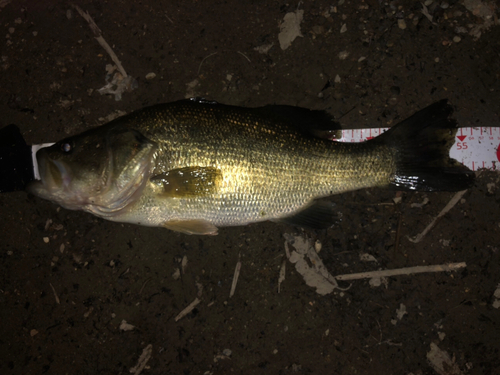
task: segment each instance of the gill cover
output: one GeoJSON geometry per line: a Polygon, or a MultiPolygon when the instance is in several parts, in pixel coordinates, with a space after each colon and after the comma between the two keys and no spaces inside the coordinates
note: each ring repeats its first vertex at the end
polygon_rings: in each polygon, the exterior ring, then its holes
{"type": "Polygon", "coordinates": [[[69,209],[88,211],[103,216],[111,216],[116,212],[124,208],[139,195],[147,179],[153,154],[156,149],[156,144],[146,138],[136,130],[118,126],[103,126],[63,140],[46,149],[42,149],[36,154],[40,170],[41,181],[36,181],[28,187],[28,191],[43,198],[48,199],[69,209]]]}

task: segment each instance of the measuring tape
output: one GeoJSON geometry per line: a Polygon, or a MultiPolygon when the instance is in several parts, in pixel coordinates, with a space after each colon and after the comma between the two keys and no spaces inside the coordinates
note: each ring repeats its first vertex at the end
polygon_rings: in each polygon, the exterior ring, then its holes
{"type": "MultiPolygon", "coordinates": [[[[458,129],[454,145],[450,148],[450,157],[455,159],[474,171],[479,169],[500,170],[500,127],[467,127],[458,129]]],[[[372,129],[343,129],[341,138],[334,139],[335,141],[344,142],[362,142],[376,137],[390,128],[374,128],[372,129]]]]}

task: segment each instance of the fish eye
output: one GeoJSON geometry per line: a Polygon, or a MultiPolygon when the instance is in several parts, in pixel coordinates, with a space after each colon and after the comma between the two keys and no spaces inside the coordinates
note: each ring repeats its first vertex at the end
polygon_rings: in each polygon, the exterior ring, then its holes
{"type": "Polygon", "coordinates": [[[66,153],[69,153],[73,148],[71,144],[69,143],[63,143],[61,146],[61,150],[66,153]]]}

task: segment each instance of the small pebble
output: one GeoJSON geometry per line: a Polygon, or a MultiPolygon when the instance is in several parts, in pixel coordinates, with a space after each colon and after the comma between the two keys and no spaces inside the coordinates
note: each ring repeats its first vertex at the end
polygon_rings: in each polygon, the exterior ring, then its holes
{"type": "Polygon", "coordinates": [[[176,280],[180,278],[180,269],[178,268],[176,268],[172,275],[172,277],[175,281],[176,280]]]}
{"type": "Polygon", "coordinates": [[[453,39],[453,42],[458,43],[461,41],[461,37],[457,36],[456,35],[453,39]]]}
{"type": "Polygon", "coordinates": [[[316,240],[314,246],[316,252],[319,253],[321,251],[322,247],[322,245],[320,241],[318,240],[316,240]]]}
{"type": "Polygon", "coordinates": [[[155,78],[156,76],[156,74],[152,72],[148,73],[145,77],[147,80],[151,80],[155,78]]]}
{"type": "Polygon", "coordinates": [[[341,51],[343,52],[340,52],[338,56],[340,60],[344,60],[349,56],[349,52],[345,51],[341,51]]]}
{"type": "Polygon", "coordinates": [[[345,33],[347,30],[347,28],[346,24],[343,24],[341,28],[340,33],[345,33]]]}
{"type": "Polygon", "coordinates": [[[406,27],[406,23],[404,19],[398,19],[398,27],[403,30],[406,29],[407,25],[406,27]]]}
{"type": "Polygon", "coordinates": [[[44,244],[45,243],[49,243],[49,237],[43,237],[44,244]]]}

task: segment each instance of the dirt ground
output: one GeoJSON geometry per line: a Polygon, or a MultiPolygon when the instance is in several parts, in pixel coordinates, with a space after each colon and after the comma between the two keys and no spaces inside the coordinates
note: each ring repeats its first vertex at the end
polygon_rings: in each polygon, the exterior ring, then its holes
{"type": "MultiPolygon", "coordinates": [[[[190,236],[166,230],[103,221],[85,213],[66,210],[22,192],[0,195],[1,258],[0,265],[0,374],[183,374],[493,374],[500,374],[500,303],[494,294],[500,282],[500,193],[498,172],[481,172],[476,183],[419,244],[410,242],[447,204],[455,193],[402,193],[400,203],[394,204],[395,192],[373,189],[332,197],[343,219],[330,230],[313,231],[272,223],[221,229],[215,237],[190,236]],[[455,272],[426,273],[390,277],[377,286],[365,279],[339,283],[348,290],[321,295],[308,285],[285,256],[285,234],[321,242],[320,256],[331,275],[465,261],[468,266],[455,272]],[[233,297],[229,297],[234,271],[239,260],[242,268],[233,297]],[[180,320],[175,317],[194,300],[200,303],[180,320]],[[431,358],[439,350],[449,356],[448,362],[431,358]],[[281,265],[286,264],[285,280],[279,283],[281,265]],[[137,367],[144,349],[146,361],[137,367]],[[421,208],[411,204],[429,200],[421,208]]],[[[276,103],[328,110],[347,128],[390,126],[439,99],[448,98],[461,126],[500,126],[500,27],[492,25],[499,14],[493,1],[464,1],[426,2],[427,17],[420,2],[364,0],[298,2],[272,1],[74,1],[92,16],[129,75],[137,79],[138,89],[124,93],[121,102],[96,91],[105,85],[106,65],[113,63],[84,20],[67,1],[0,1],[0,26],[4,37],[0,49],[0,126],[16,123],[29,144],[54,141],[104,123],[109,115],[197,95],[224,103],[249,107],[276,103]],[[285,14],[303,9],[302,33],[283,51],[277,38],[285,14]],[[481,3],[495,15],[489,19],[480,17],[481,3]]]]}

